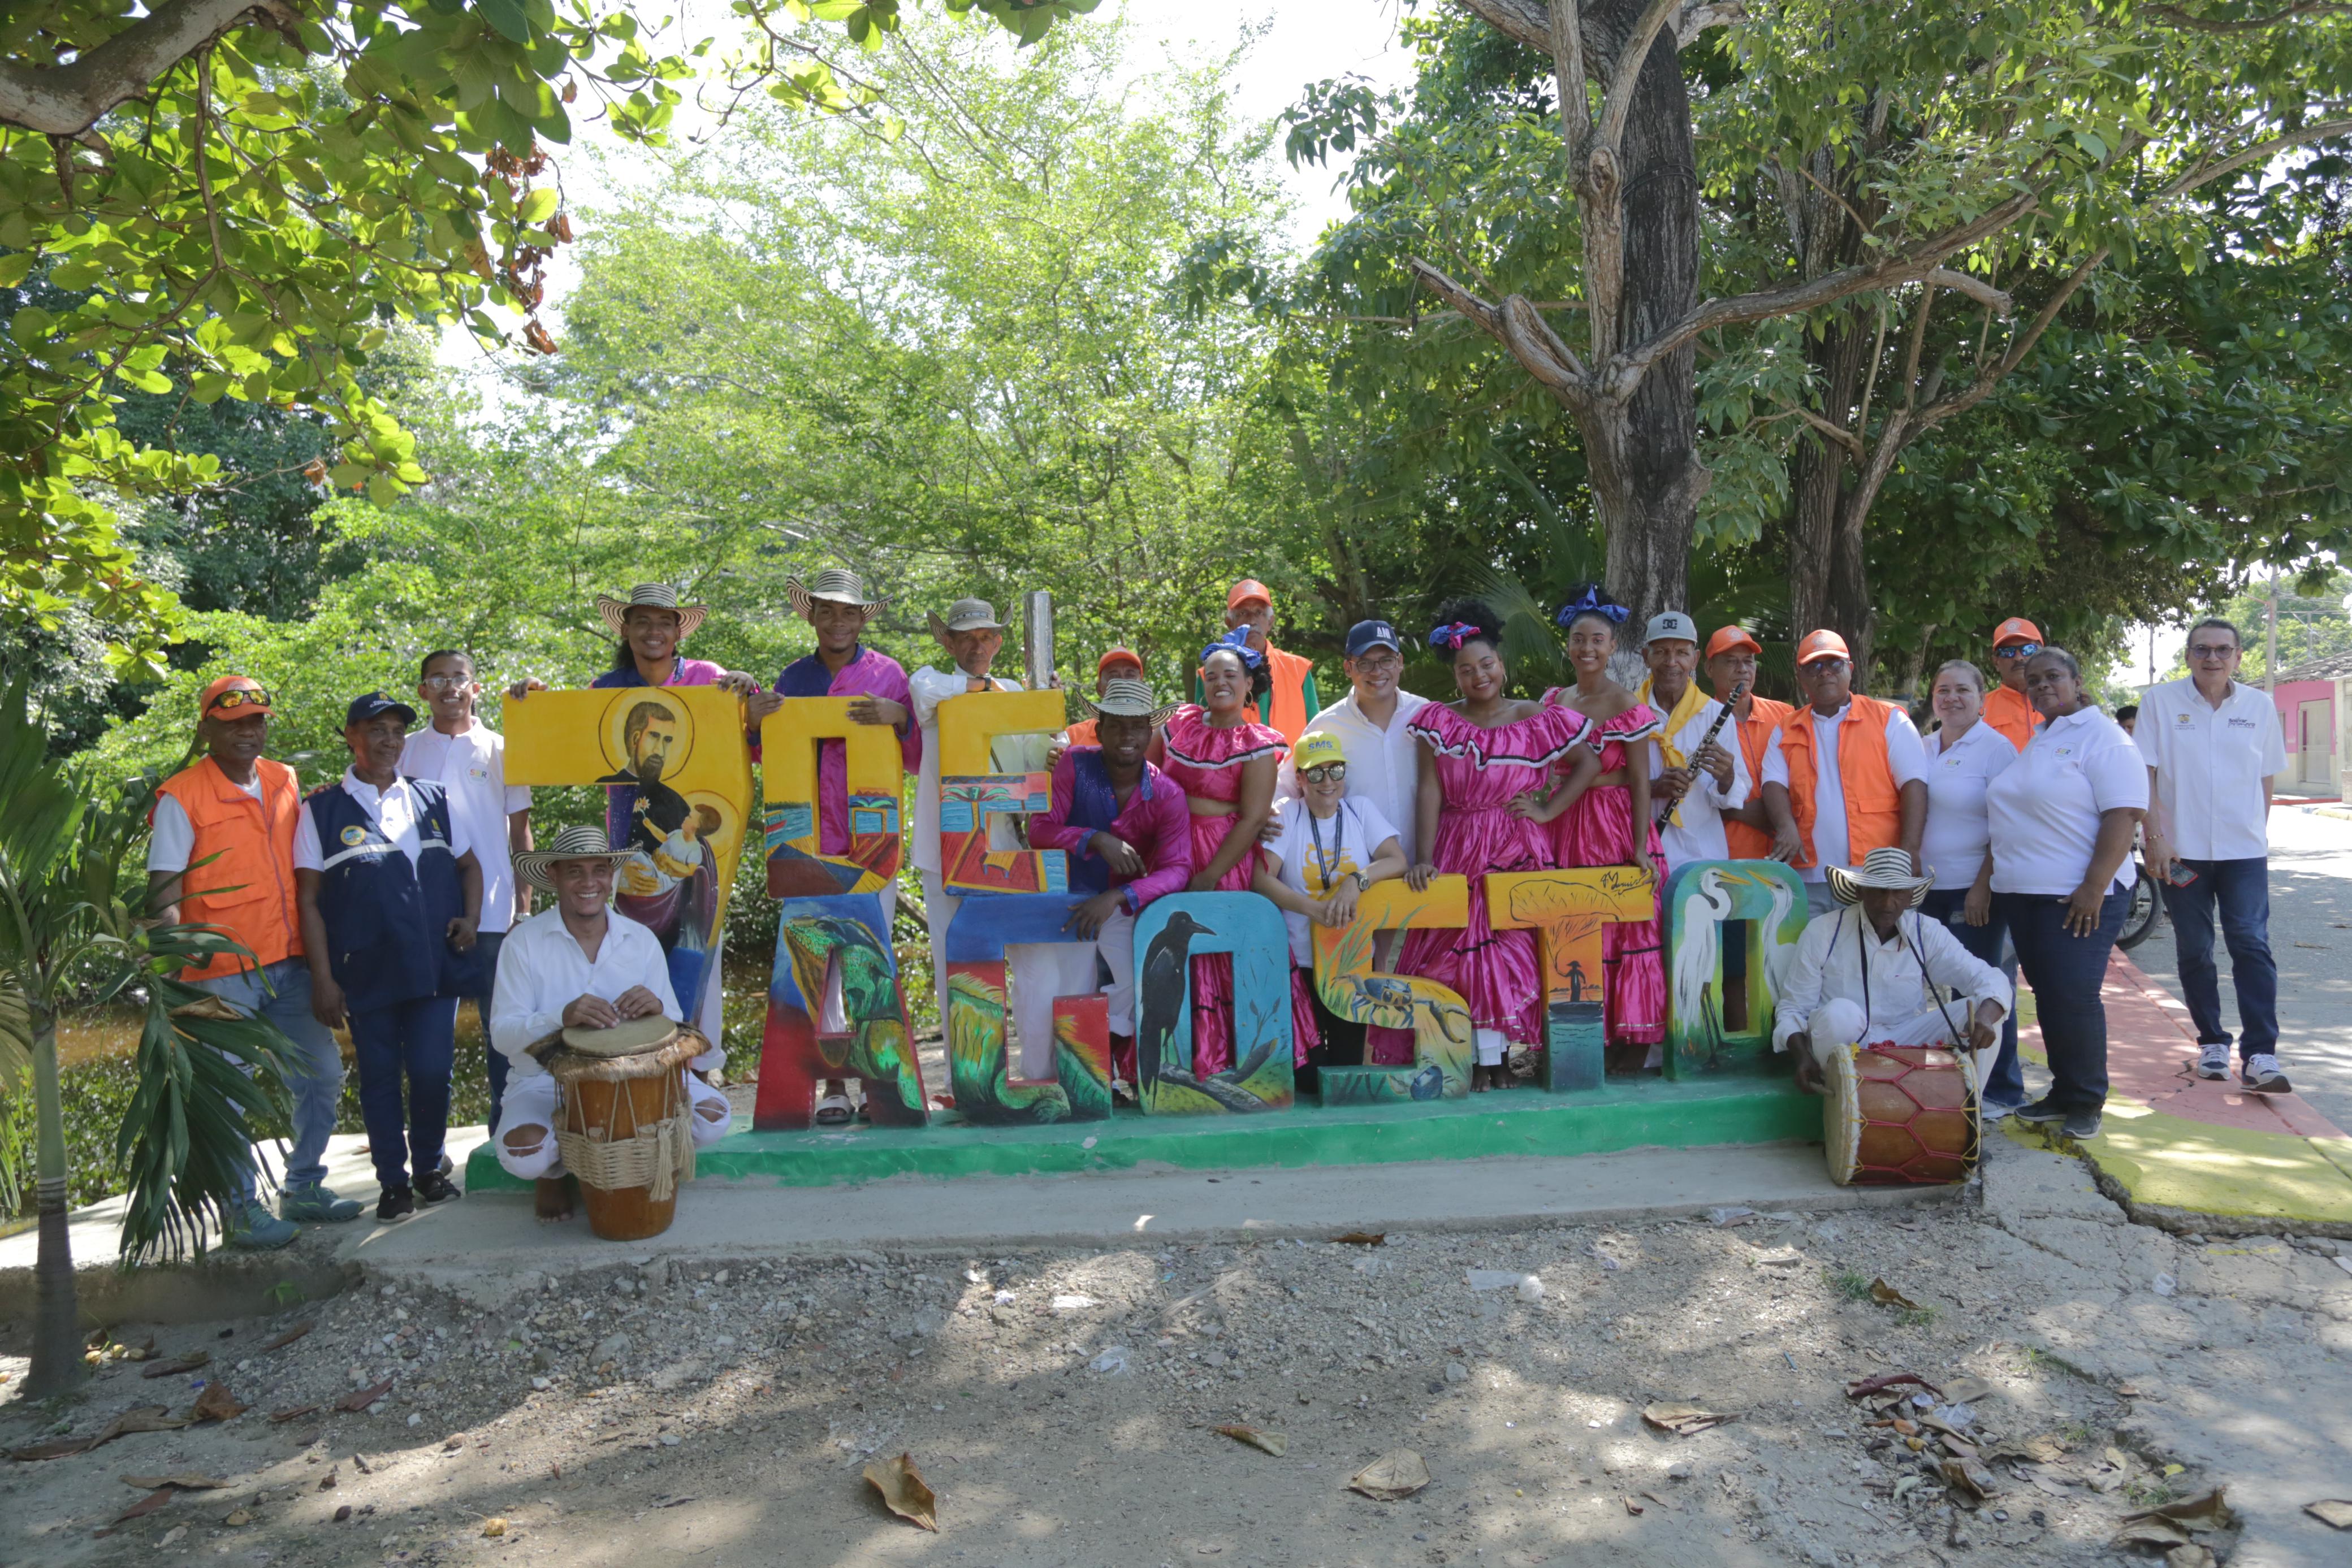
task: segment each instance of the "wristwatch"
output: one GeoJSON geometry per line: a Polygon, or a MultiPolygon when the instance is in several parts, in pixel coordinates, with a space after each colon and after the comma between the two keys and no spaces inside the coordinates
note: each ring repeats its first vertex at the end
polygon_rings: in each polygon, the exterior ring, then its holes
{"type": "Polygon", "coordinates": [[[1360,870],[1353,870],[1347,873],[1358,883],[1360,894],[1369,890],[1369,881],[1360,870]]]}

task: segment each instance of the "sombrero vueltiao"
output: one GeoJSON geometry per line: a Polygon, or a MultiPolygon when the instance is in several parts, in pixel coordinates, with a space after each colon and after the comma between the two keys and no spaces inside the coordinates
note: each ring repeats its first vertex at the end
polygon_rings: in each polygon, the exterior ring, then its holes
{"type": "Polygon", "coordinates": [[[857,573],[843,569],[828,569],[815,572],[805,585],[797,577],[787,578],[786,591],[793,610],[804,619],[812,618],[814,602],[820,601],[850,604],[861,608],[867,622],[887,608],[887,601],[873,597],[857,573]]]}
{"type": "Polygon", "coordinates": [[[1826,869],[1826,878],[1836,901],[1848,905],[1858,904],[1864,888],[1910,892],[1913,907],[1921,903],[1934,881],[1932,870],[1922,875],[1912,874],[1910,852],[1892,845],[1869,852],[1858,872],[1832,866],[1826,869]]]}
{"type": "Polygon", "coordinates": [[[1153,693],[1148,683],[1139,679],[1121,677],[1107,681],[1100,700],[1081,698],[1097,719],[1104,716],[1145,717],[1155,729],[1164,723],[1179,705],[1174,702],[1155,705],[1153,693]]]}
{"type": "Polygon", "coordinates": [[[634,607],[653,607],[675,611],[678,617],[677,637],[683,639],[703,624],[709,608],[703,604],[680,604],[677,589],[666,583],[640,583],[632,588],[627,599],[616,599],[599,593],[594,603],[599,613],[616,639],[625,636],[624,625],[627,611],[634,607]]]}
{"type": "Polygon", "coordinates": [[[565,827],[553,836],[546,848],[517,853],[513,860],[515,873],[529,885],[542,891],[555,891],[549,871],[556,861],[596,858],[616,865],[628,857],[628,851],[611,849],[603,829],[585,825],[565,827]]]}

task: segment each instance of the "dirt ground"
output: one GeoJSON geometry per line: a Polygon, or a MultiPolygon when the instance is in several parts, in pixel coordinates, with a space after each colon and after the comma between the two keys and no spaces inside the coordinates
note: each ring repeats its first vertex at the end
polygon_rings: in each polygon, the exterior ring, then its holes
{"type": "MultiPolygon", "coordinates": [[[[2165,1560],[2110,1543],[2128,1511],[2227,1485],[2245,1521],[2196,1542],[2241,1563],[2352,1562],[2352,1540],[2299,1513],[2302,1501],[2352,1492],[2289,1474],[2305,1441],[2319,1471],[2343,1467],[2352,1392],[2352,1277],[2332,1240],[2189,1241],[2126,1224],[2094,1199],[2033,1200],[2074,1163],[2010,1149],[2024,1185],[1912,1207],[1345,1242],[1182,1245],[1000,1257],[883,1257],[690,1265],[646,1249],[563,1278],[486,1276],[459,1295],[378,1283],[261,1319],[164,1328],[117,1324],[112,1340],[211,1362],[157,1380],[117,1362],[63,1408],[0,1402],[0,1448],[92,1432],[130,1406],[187,1407],[209,1376],[252,1408],[219,1424],[129,1436],[77,1457],[0,1464],[0,1563],[29,1568],[155,1559],[257,1564],[694,1563],[1084,1565],[1577,1563],[1901,1565],[2165,1560]],[[1980,1504],[1844,1394],[1848,1382],[1903,1370],[1973,1397],[1937,1411],[1979,1456],[1995,1490],[1980,1504]],[[890,1517],[860,1470],[904,1451],[937,1491],[937,1535],[890,1517]],[[1404,1500],[1377,1501],[1345,1489],[1369,1461],[1401,1448],[1421,1455],[1433,1480],[1404,1500]],[[1737,1417],[1691,1437],[1646,1427],[1643,1407],[1680,1400],[1737,1417]],[[112,1523],[152,1492],[122,1480],[181,1473],[223,1481],[112,1523]],[[1217,1432],[1231,1423],[1281,1435],[1279,1458],[1217,1432]],[[333,1403],[390,1380],[364,1414],[333,1403]],[[1477,1291],[1472,1270],[1533,1278],[1477,1291]],[[2252,1482],[2309,1493],[2242,1501],[2252,1482]],[[1872,1300],[1881,1279],[1916,1306],[1872,1300]]],[[[0,1399],[22,1383],[23,1325],[0,1331],[0,1399]]]]}

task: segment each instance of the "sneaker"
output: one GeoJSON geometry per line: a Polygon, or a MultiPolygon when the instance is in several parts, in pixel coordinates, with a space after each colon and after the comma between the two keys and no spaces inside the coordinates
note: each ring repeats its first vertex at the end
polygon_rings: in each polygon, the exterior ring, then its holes
{"type": "Polygon", "coordinates": [[[445,1149],[438,1160],[436,1168],[438,1174],[446,1177],[453,1176],[455,1167],[451,1158],[445,1149]]]}
{"type": "Polygon", "coordinates": [[[1985,1124],[1996,1124],[2014,1113],[2020,1107],[2014,1104],[2001,1102],[1983,1102],[1979,1108],[1980,1121],[1985,1124]]]}
{"type": "Polygon", "coordinates": [[[2246,1058],[2242,1076],[2242,1081],[2248,1089],[2257,1092],[2283,1093],[2291,1092],[2290,1082],[2281,1069],[2274,1054],[2258,1053],[2246,1058]]]}
{"type": "Polygon", "coordinates": [[[2045,1097],[2017,1107],[2011,1113],[2016,1119],[2028,1124],[2040,1124],[2061,1123],[2066,1119],[2068,1113],[2045,1097]]]}
{"type": "Polygon", "coordinates": [[[436,1169],[418,1177],[415,1186],[415,1197],[423,1204],[428,1206],[435,1205],[461,1197],[464,1193],[444,1174],[436,1169]]]}
{"type": "Polygon", "coordinates": [[[281,1249],[292,1242],[300,1232],[298,1226],[271,1213],[267,1207],[257,1201],[247,1201],[233,1208],[225,1228],[225,1239],[229,1247],[250,1250],[270,1250],[281,1249]]]}
{"type": "Polygon", "coordinates": [[[381,1223],[404,1218],[415,1212],[415,1193],[411,1187],[404,1186],[383,1188],[376,1210],[376,1218],[381,1223]]]}
{"type": "Polygon", "coordinates": [[[2103,1114],[2099,1109],[2074,1111],[2064,1115],[2062,1127],[2063,1135],[2078,1142],[2098,1137],[2103,1124],[2103,1114]]]}
{"type": "Polygon", "coordinates": [[[278,1207],[279,1218],[289,1221],[341,1223],[354,1220],[362,1213],[364,1206],[358,1201],[340,1197],[324,1185],[297,1188],[288,1188],[281,1192],[278,1207]]]}
{"type": "Polygon", "coordinates": [[[2198,1078],[2213,1081],[2225,1081],[2231,1076],[2231,1054],[2230,1042],[2206,1042],[2200,1046],[2200,1058],[2195,1070],[2198,1078]]]}

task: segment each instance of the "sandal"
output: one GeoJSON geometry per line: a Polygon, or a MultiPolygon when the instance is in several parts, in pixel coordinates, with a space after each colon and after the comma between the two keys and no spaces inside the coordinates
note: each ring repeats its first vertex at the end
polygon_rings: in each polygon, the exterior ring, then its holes
{"type": "Polygon", "coordinates": [[[814,1113],[814,1123],[820,1126],[836,1127],[847,1125],[852,1121],[853,1108],[847,1096],[840,1092],[827,1096],[819,1102],[814,1113]]]}

